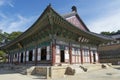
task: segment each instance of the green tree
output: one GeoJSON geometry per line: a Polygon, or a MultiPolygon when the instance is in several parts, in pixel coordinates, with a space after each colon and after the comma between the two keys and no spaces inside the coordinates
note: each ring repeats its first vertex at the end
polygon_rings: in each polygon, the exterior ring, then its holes
{"type": "Polygon", "coordinates": [[[9,37],[8,35],[9,40],[13,40],[19,36],[19,35],[23,33],[19,31],[17,32],[13,32],[9,34],[9,37]]]}
{"type": "Polygon", "coordinates": [[[4,51],[0,50],[0,61],[5,62],[6,60],[6,55],[4,51]]]}
{"type": "Polygon", "coordinates": [[[4,42],[2,41],[8,39],[9,35],[9,33],[4,32],[3,34],[1,31],[0,36],[0,42],[4,42]]]}
{"type": "Polygon", "coordinates": [[[120,30],[119,30],[115,33],[120,34],[120,30]]]}
{"type": "MultiPolygon", "coordinates": [[[[19,31],[10,33],[5,32],[3,33],[0,29],[0,45],[3,43],[7,43],[5,42],[13,40],[21,34],[23,33],[19,31]]],[[[6,53],[4,51],[0,50],[0,61],[5,62],[6,60],[6,53]]]]}
{"type": "Polygon", "coordinates": [[[99,34],[107,35],[111,35],[111,32],[102,32],[99,34]]]}
{"type": "Polygon", "coordinates": [[[119,29],[116,33],[115,31],[109,32],[102,32],[99,34],[108,35],[119,34],[120,34],[120,30],[119,29]]]}

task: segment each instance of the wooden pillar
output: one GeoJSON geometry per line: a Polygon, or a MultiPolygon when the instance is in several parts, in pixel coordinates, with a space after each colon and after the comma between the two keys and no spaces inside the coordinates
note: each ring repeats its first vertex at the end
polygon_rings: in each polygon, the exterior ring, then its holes
{"type": "Polygon", "coordinates": [[[71,65],[72,63],[72,48],[73,47],[69,46],[69,53],[70,61],[69,59],[71,65]]]}
{"type": "Polygon", "coordinates": [[[11,63],[11,53],[9,56],[9,63],[11,63]]]}
{"type": "Polygon", "coordinates": [[[14,57],[13,59],[13,53],[11,56],[11,62],[13,65],[13,61],[14,57]]]}
{"type": "MultiPolygon", "coordinates": [[[[81,62],[81,51],[79,54],[79,65],[81,62]]],[[[79,51],[80,51],[80,50],[79,49],[79,51]]]]}
{"type": "Polygon", "coordinates": [[[9,52],[9,63],[11,63],[11,56],[9,52]]]}
{"type": "Polygon", "coordinates": [[[80,49],[81,55],[81,64],[83,64],[83,54],[82,49],[80,49]]]}
{"type": "Polygon", "coordinates": [[[75,56],[75,65],[77,63],[76,60],[76,53],[75,56]]]}
{"type": "Polygon", "coordinates": [[[25,61],[25,65],[26,63],[26,49],[25,52],[25,60],[24,58],[25,61]]]}
{"type": "Polygon", "coordinates": [[[37,60],[38,52],[38,48],[36,48],[35,51],[35,65],[37,65],[38,59],[37,60]]]}
{"type": "Polygon", "coordinates": [[[92,63],[91,51],[89,47],[89,55],[90,63],[92,63]]]}
{"type": "Polygon", "coordinates": [[[10,63],[10,57],[8,52],[8,63],[10,63]]]}
{"type": "Polygon", "coordinates": [[[53,44],[52,42],[52,66],[56,65],[55,64],[55,58],[56,48],[56,44],[53,44]]]}
{"type": "Polygon", "coordinates": [[[20,54],[18,52],[18,65],[19,63],[19,58],[20,54]]]}

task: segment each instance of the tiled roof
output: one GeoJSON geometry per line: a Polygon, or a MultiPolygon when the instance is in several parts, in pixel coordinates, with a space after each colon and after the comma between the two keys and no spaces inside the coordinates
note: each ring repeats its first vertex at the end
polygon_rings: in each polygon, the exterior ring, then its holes
{"type": "Polygon", "coordinates": [[[72,16],[74,16],[78,13],[74,11],[71,12],[63,15],[61,16],[64,18],[68,18],[72,16]]]}
{"type": "MultiPolygon", "coordinates": [[[[92,32],[90,32],[86,31],[86,32],[95,36],[99,36],[97,37],[109,40],[113,40],[114,38],[110,36],[99,34],[92,32]]],[[[78,12],[73,11],[67,14],[62,15],[62,17],[66,19],[67,18],[77,15],[80,16],[76,13],[78,12]]],[[[85,27],[87,28],[86,25],[85,27]]],[[[120,36],[120,35],[119,34],[119,36],[120,36]]]]}
{"type": "Polygon", "coordinates": [[[110,36],[115,39],[120,39],[120,34],[117,34],[115,35],[110,36]]]}
{"type": "Polygon", "coordinates": [[[78,19],[82,24],[83,26],[84,24],[84,28],[88,31],[90,31],[87,27],[79,16],[77,12],[73,11],[72,12],[62,15],[61,15],[64,19],[74,16],[76,16],[78,19]]]}
{"type": "Polygon", "coordinates": [[[110,40],[114,40],[115,39],[110,36],[99,34],[92,32],[87,32],[93,35],[97,36],[104,39],[110,40]]]}

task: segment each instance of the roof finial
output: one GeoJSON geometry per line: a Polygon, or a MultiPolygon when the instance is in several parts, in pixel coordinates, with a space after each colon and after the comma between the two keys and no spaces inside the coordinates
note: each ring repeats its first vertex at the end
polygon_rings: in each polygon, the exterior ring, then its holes
{"type": "Polygon", "coordinates": [[[51,3],[49,3],[48,7],[51,7],[51,3]]]}
{"type": "Polygon", "coordinates": [[[77,10],[76,6],[72,6],[71,10],[72,8],[72,12],[73,11],[77,12],[77,10]]]}

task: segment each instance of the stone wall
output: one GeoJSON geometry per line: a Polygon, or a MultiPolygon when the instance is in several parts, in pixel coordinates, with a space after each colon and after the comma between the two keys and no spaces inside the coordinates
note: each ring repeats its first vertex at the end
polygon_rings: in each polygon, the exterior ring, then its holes
{"type": "Polygon", "coordinates": [[[66,68],[66,67],[61,66],[63,67],[59,66],[61,67],[57,66],[49,66],[51,67],[45,66],[47,67],[43,66],[36,66],[34,70],[34,74],[37,74],[41,76],[46,76],[47,80],[49,78],[55,78],[64,77],[65,72],[66,68]]]}
{"type": "Polygon", "coordinates": [[[66,67],[62,66],[63,67],[55,66],[57,67],[54,66],[52,67],[51,67],[50,71],[51,69],[51,78],[57,78],[64,77],[65,73],[66,67]]]}
{"type": "Polygon", "coordinates": [[[47,74],[47,67],[36,67],[35,70],[35,74],[38,74],[42,76],[46,76],[47,74]]]}

